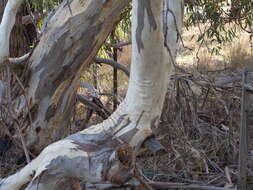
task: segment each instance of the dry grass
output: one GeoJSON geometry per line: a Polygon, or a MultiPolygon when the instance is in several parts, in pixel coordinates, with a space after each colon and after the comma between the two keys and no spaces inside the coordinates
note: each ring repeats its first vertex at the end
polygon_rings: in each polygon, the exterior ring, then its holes
{"type": "MultiPolygon", "coordinates": [[[[180,74],[176,74],[171,82],[170,89],[167,94],[159,127],[156,132],[157,137],[167,149],[168,153],[160,157],[156,156],[149,156],[145,155],[140,158],[140,162],[145,169],[149,178],[154,180],[163,181],[188,182],[193,183],[206,184],[225,187],[229,183],[224,171],[228,169],[233,183],[228,185],[234,186],[237,182],[237,173],[239,132],[240,110],[240,100],[241,92],[240,88],[215,88],[211,85],[219,81],[220,73],[216,72],[211,74],[216,80],[212,82],[205,80],[209,77],[203,74],[199,77],[194,77],[180,74]],[[200,93],[196,94],[192,88],[193,84],[197,85],[200,93]]],[[[248,180],[249,183],[253,183],[253,177],[249,173],[248,180]]],[[[232,86],[240,85],[240,81],[229,84],[232,86]]],[[[253,166],[251,163],[250,169],[252,173],[253,166]]],[[[229,74],[223,73],[229,78],[229,74]]],[[[233,75],[238,75],[238,73],[233,73],[233,75]]],[[[253,137],[251,132],[251,138],[253,137]]],[[[249,146],[252,148],[252,144],[249,146]]]]}
{"type": "MultiPolygon", "coordinates": [[[[146,152],[138,157],[138,162],[142,166],[144,175],[151,180],[157,181],[184,182],[203,184],[225,187],[232,187],[236,185],[237,181],[238,167],[237,169],[238,157],[239,127],[240,115],[240,100],[241,92],[240,88],[215,88],[211,86],[216,82],[223,81],[228,78],[241,75],[238,71],[243,65],[235,64],[239,62],[248,63],[249,59],[249,46],[248,38],[245,34],[241,35],[240,44],[238,42],[239,38],[221,50],[222,55],[211,55],[206,47],[198,50],[199,45],[195,42],[190,33],[184,35],[185,45],[192,48],[192,51],[181,48],[177,61],[180,65],[187,69],[192,75],[176,74],[171,82],[169,90],[167,94],[159,127],[155,132],[157,137],[166,148],[168,152],[164,155],[159,157],[146,152]],[[229,172],[233,183],[229,182],[224,170],[229,172]]],[[[120,62],[130,64],[130,47],[120,52],[120,62]]],[[[229,84],[233,86],[240,86],[240,81],[229,84]]],[[[252,184],[253,176],[249,175],[248,180],[252,184]]],[[[126,92],[127,84],[122,86],[126,92]]],[[[249,169],[252,172],[253,165],[251,164],[249,169]]],[[[107,75],[110,73],[103,73],[107,75]]]]}
{"type": "MultiPolygon", "coordinates": [[[[205,40],[203,43],[197,42],[198,35],[200,34],[198,27],[193,27],[188,30],[184,30],[182,36],[184,41],[184,45],[190,49],[185,48],[181,45],[179,50],[179,54],[177,58],[177,63],[182,66],[186,68],[190,68],[195,70],[201,73],[206,73],[209,71],[213,71],[225,69],[233,69],[231,70],[239,69],[246,66],[253,70],[253,42],[250,42],[250,35],[247,33],[242,31],[238,33],[238,38],[235,38],[234,41],[224,45],[220,51],[220,55],[212,55],[211,52],[212,48],[213,48],[219,44],[212,42],[209,40],[205,40]]],[[[204,29],[201,27],[202,31],[204,29]]]]}
{"type": "MultiPolygon", "coordinates": [[[[199,43],[196,43],[196,32],[193,36],[193,31],[197,32],[197,28],[194,28],[183,34],[186,46],[192,48],[192,52],[182,47],[180,47],[177,63],[193,75],[187,75],[180,73],[175,76],[171,82],[170,89],[167,94],[164,106],[160,124],[156,132],[157,137],[167,149],[168,153],[160,157],[145,154],[139,158],[139,161],[145,169],[144,173],[150,180],[185,182],[204,184],[226,187],[232,187],[236,185],[238,172],[238,164],[240,109],[240,105],[241,89],[234,86],[240,86],[240,81],[228,84],[234,88],[219,88],[213,87],[214,84],[236,76],[240,76],[242,67],[247,66],[253,70],[253,58],[248,34],[240,33],[240,38],[236,39],[232,43],[228,44],[221,49],[221,55],[211,55],[208,49],[215,45],[207,41],[208,47],[204,46],[199,50],[199,43]],[[233,183],[230,184],[224,170],[228,171],[233,183]]],[[[253,178],[253,165],[251,162],[249,169],[248,183],[252,188],[253,178]]],[[[250,149],[253,150],[253,144],[250,142],[250,149]]],[[[253,134],[251,130],[250,135],[252,140],[253,134]]]]}
{"type": "Polygon", "coordinates": [[[226,58],[227,66],[228,67],[234,70],[238,68],[247,67],[252,70],[253,70],[253,49],[249,46],[251,46],[248,35],[244,33],[238,40],[238,41],[231,44],[232,45],[228,47],[228,50],[226,58]]]}

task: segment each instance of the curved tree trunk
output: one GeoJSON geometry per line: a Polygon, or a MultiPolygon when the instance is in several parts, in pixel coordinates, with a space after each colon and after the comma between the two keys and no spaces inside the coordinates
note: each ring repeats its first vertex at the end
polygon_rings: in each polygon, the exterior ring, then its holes
{"type": "MultiPolygon", "coordinates": [[[[16,18],[16,22],[12,30],[10,42],[10,56],[13,57],[18,57],[23,55],[27,53],[30,49],[30,47],[33,43],[35,39],[36,31],[35,32],[34,27],[32,24],[25,26],[22,23],[22,17],[27,15],[28,13],[25,5],[22,5],[17,14],[16,18]]],[[[0,22],[1,22],[4,11],[5,5],[6,7],[7,0],[1,0],[0,5],[0,22]]]]}
{"type": "MultiPolygon", "coordinates": [[[[29,183],[26,190],[49,190],[66,189],[70,183],[81,180],[92,183],[105,181],[118,184],[122,184],[127,181],[132,174],[136,152],[146,138],[153,135],[152,131],[157,125],[160,116],[167,87],[168,75],[171,71],[171,65],[177,45],[177,36],[175,20],[179,28],[182,24],[182,17],[181,0],[165,1],[166,22],[163,22],[163,0],[133,0],[132,35],[132,63],[129,87],[126,98],[114,113],[105,121],[52,144],[45,148],[37,158],[17,173],[1,181],[0,190],[13,190],[20,189],[22,185],[29,183]],[[173,16],[168,14],[169,10],[173,12],[173,16]]],[[[110,23],[113,13],[109,14],[110,10],[118,13],[124,1],[110,1],[92,0],[86,4],[86,11],[82,12],[81,1],[72,1],[72,8],[73,16],[70,16],[69,10],[62,5],[61,9],[52,20],[53,25],[49,26],[47,32],[36,49],[31,59],[32,63],[32,79],[30,83],[30,88],[28,92],[29,102],[38,104],[38,115],[43,116],[51,109],[50,116],[44,120],[38,119],[33,123],[40,127],[44,126],[53,137],[57,132],[47,127],[51,125],[52,128],[59,125],[64,125],[63,120],[69,113],[67,108],[71,105],[71,97],[82,68],[81,60],[86,58],[84,63],[90,62],[95,55],[97,49],[104,39],[103,33],[109,34],[109,27],[114,23],[110,23]],[[75,23],[78,30],[73,33],[72,28],[75,23]],[[54,106],[47,107],[49,101],[54,106]],[[60,85],[58,89],[54,87],[60,85]],[[82,56],[79,52],[83,52],[82,56]]],[[[45,139],[52,139],[41,136],[45,139]]]]}
{"type": "Polygon", "coordinates": [[[22,130],[27,146],[35,152],[39,153],[44,147],[53,142],[69,135],[69,122],[71,113],[75,99],[75,91],[78,85],[81,73],[88,64],[91,63],[98,50],[106,38],[113,28],[114,24],[119,20],[120,13],[130,0],[123,0],[115,1],[111,0],[103,1],[99,0],[87,1],[72,0],[68,5],[66,0],[60,5],[56,12],[47,25],[46,30],[39,43],[35,49],[29,61],[31,65],[29,69],[31,77],[26,88],[26,95],[21,97],[16,100],[17,104],[23,101],[27,97],[32,116],[32,123],[28,120],[27,104],[18,107],[18,118],[25,118],[24,126],[22,126],[22,130]]]}

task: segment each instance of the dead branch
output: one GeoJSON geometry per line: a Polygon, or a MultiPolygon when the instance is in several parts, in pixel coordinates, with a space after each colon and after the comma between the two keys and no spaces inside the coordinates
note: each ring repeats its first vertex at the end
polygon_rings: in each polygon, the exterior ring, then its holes
{"type": "Polygon", "coordinates": [[[130,73],[128,69],[129,68],[127,68],[121,64],[113,60],[102,58],[97,57],[93,60],[97,63],[103,63],[109,65],[122,71],[128,76],[130,75],[130,73]]]}
{"type": "Polygon", "coordinates": [[[131,41],[127,41],[129,42],[121,42],[113,44],[111,43],[106,42],[103,44],[107,47],[112,47],[117,49],[121,48],[125,46],[131,45],[131,41]]]}

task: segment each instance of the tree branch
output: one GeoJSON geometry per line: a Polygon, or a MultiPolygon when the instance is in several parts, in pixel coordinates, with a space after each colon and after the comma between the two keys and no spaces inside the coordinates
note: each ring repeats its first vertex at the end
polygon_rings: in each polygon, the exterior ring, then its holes
{"type": "Polygon", "coordinates": [[[107,119],[109,116],[109,114],[103,110],[106,110],[102,108],[104,107],[101,107],[95,103],[91,101],[83,95],[79,94],[77,94],[77,99],[82,103],[86,105],[91,109],[97,112],[99,116],[100,116],[104,119],[107,119]]]}
{"type": "Polygon", "coordinates": [[[9,62],[12,64],[21,64],[28,60],[31,54],[29,53],[26,54],[20,57],[16,58],[9,58],[9,62]]]}
{"type": "Polygon", "coordinates": [[[117,63],[116,61],[104,58],[101,58],[97,57],[93,60],[97,63],[101,63],[109,65],[122,71],[129,77],[130,73],[128,69],[129,68],[127,68],[121,64],[117,63]]]}
{"type": "Polygon", "coordinates": [[[117,49],[121,48],[125,46],[131,45],[131,43],[129,40],[128,42],[124,42],[114,43],[115,44],[105,42],[104,45],[108,47],[110,47],[117,48],[117,49]]]}

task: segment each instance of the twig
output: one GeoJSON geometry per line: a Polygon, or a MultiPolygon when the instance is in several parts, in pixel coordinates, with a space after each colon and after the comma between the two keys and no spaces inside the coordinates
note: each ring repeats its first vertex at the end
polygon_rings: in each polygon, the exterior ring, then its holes
{"type": "MultiPolygon", "coordinates": [[[[166,6],[166,19],[164,19],[166,23],[164,25],[166,26],[165,30],[166,28],[164,36],[165,40],[164,41],[164,45],[169,53],[169,54],[172,64],[174,67],[175,68],[184,73],[187,73],[186,70],[183,69],[177,65],[176,64],[174,56],[172,53],[172,52],[167,42],[168,25],[167,22],[167,13],[170,12],[172,14],[175,26],[177,33],[178,36],[181,36],[181,34],[178,28],[178,27],[175,15],[173,11],[171,10],[166,6]]],[[[166,0],[165,2],[167,2],[166,0]]],[[[181,37],[180,39],[182,39],[181,37]]]]}
{"type": "MultiPolygon", "coordinates": [[[[22,144],[20,145],[21,144],[17,142],[15,138],[13,138],[13,137],[9,131],[7,126],[1,119],[0,122],[4,127],[5,125],[6,130],[4,130],[5,134],[11,139],[12,139],[12,140],[16,146],[23,149],[23,145],[22,144]]],[[[29,154],[33,157],[37,157],[35,155],[28,150],[27,150],[29,154]]]]}
{"type": "Polygon", "coordinates": [[[193,50],[193,49],[186,46],[185,45],[180,31],[179,30],[175,14],[174,13],[170,8],[166,7],[167,9],[167,11],[169,11],[173,17],[175,28],[176,26],[177,35],[178,35],[183,46],[183,48],[187,49],[191,51],[193,50]]]}
{"type": "Polygon", "coordinates": [[[221,187],[209,186],[194,184],[177,183],[163,182],[147,182],[148,184],[154,188],[164,188],[187,189],[192,189],[196,190],[194,189],[209,190],[237,190],[235,189],[230,189],[221,187]]]}
{"type": "Polygon", "coordinates": [[[137,166],[135,166],[134,174],[134,178],[135,176],[140,182],[140,183],[144,185],[144,187],[145,187],[149,190],[154,190],[150,184],[143,179],[141,173],[139,171],[137,166]]]}
{"type": "Polygon", "coordinates": [[[30,55],[30,53],[28,53],[20,57],[16,58],[9,58],[9,62],[12,64],[21,64],[25,62],[29,59],[30,55]]]}
{"type": "Polygon", "coordinates": [[[229,183],[232,184],[232,181],[229,169],[226,165],[225,170],[226,177],[229,183]]]}
{"type": "MultiPolygon", "coordinates": [[[[33,24],[33,19],[31,15],[30,14],[28,15],[22,16],[22,24],[24,25],[33,24]]],[[[36,12],[32,15],[34,15],[35,22],[38,22],[41,18],[42,20],[43,16],[45,16],[45,14],[37,12],[36,12]]]]}
{"type": "Polygon", "coordinates": [[[98,92],[97,91],[95,87],[89,83],[85,82],[81,82],[80,84],[80,88],[81,87],[88,89],[91,93],[91,96],[95,98],[99,98],[98,92]]]}
{"type": "Polygon", "coordinates": [[[96,57],[94,60],[96,63],[103,63],[109,65],[122,71],[129,77],[130,73],[128,69],[129,68],[127,68],[121,64],[113,60],[109,59],[96,57]]]}
{"type": "Polygon", "coordinates": [[[56,6],[55,6],[47,16],[44,20],[44,22],[41,28],[40,35],[39,37],[43,36],[42,35],[46,30],[47,26],[49,23],[51,19],[55,14],[56,12],[60,7],[60,5],[56,6]]]}
{"type": "Polygon", "coordinates": [[[30,4],[28,3],[27,2],[27,7],[30,17],[31,15],[32,21],[32,22],[34,26],[36,33],[36,38],[38,38],[39,34],[36,23],[36,20],[34,15],[32,11],[31,10],[30,4]]]}
{"type": "MultiPolygon", "coordinates": [[[[195,189],[202,190],[235,190],[237,189],[232,189],[220,187],[210,186],[194,184],[181,183],[163,182],[146,182],[146,181],[142,179],[142,178],[139,173],[137,177],[136,175],[135,178],[140,181],[140,183],[144,185],[144,187],[145,187],[150,190],[154,190],[153,188],[157,189],[161,188],[174,189],[192,189],[197,190],[195,189]]],[[[113,187],[119,187],[118,185],[112,184],[94,184],[95,186],[100,187],[101,187],[101,190],[105,190],[109,189],[113,187]]],[[[129,184],[129,186],[134,187],[140,185],[138,184],[129,184]]]]}
{"type": "Polygon", "coordinates": [[[103,110],[107,110],[102,107],[99,107],[103,105],[100,105],[100,106],[95,103],[91,101],[83,95],[79,94],[77,94],[77,99],[82,103],[88,106],[93,110],[97,112],[98,114],[99,115],[104,119],[108,118],[110,114],[103,110]]]}
{"type": "Polygon", "coordinates": [[[22,90],[24,94],[25,99],[27,107],[28,113],[29,118],[31,127],[33,127],[32,118],[29,106],[27,97],[25,93],[25,89],[22,83],[16,74],[13,72],[13,74],[18,83],[22,90]]]}
{"type": "Polygon", "coordinates": [[[15,122],[16,122],[17,126],[16,128],[20,137],[23,149],[26,157],[27,163],[31,162],[30,161],[30,156],[29,156],[27,148],[25,144],[24,137],[23,138],[22,133],[20,129],[20,124],[12,109],[11,104],[11,100],[12,102],[11,97],[12,97],[11,92],[11,69],[9,65],[9,61],[8,60],[6,64],[7,80],[7,86],[6,90],[7,94],[7,103],[8,107],[7,109],[9,114],[15,122]]]}
{"type": "Polygon", "coordinates": [[[64,6],[62,7],[68,6],[69,11],[72,17],[73,15],[73,14],[70,4],[71,4],[73,0],[66,0],[66,2],[64,6]]]}
{"type": "Polygon", "coordinates": [[[127,41],[129,42],[123,42],[115,43],[111,43],[105,42],[104,45],[108,47],[111,47],[119,49],[125,46],[131,45],[131,41],[127,41]]]}
{"type": "Polygon", "coordinates": [[[12,118],[16,123],[17,125],[16,129],[17,129],[19,134],[22,145],[26,158],[27,163],[30,163],[30,158],[27,147],[26,146],[24,138],[20,129],[20,124],[17,118],[14,113],[11,109],[10,107],[9,110],[9,111],[12,118]]]}

